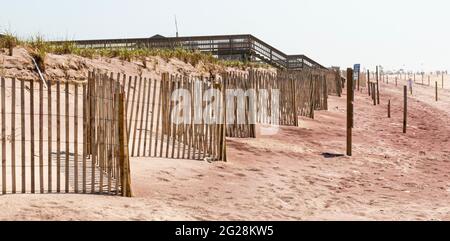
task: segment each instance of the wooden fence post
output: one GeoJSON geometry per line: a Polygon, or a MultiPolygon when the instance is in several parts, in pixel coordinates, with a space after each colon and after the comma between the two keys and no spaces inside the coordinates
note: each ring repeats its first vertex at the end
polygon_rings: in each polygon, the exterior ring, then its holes
{"type": "Polygon", "coordinates": [[[407,123],[407,86],[404,86],[404,109],[403,113],[404,111],[403,126],[403,133],[406,133],[407,123]]]}
{"type": "Polygon", "coordinates": [[[376,98],[376,94],[375,90],[376,88],[376,84],[374,83],[372,83],[372,98],[374,106],[378,105],[377,104],[376,98]]]}
{"type": "Polygon", "coordinates": [[[376,72],[376,94],[377,104],[380,104],[379,86],[379,70],[377,65],[376,72]]]}
{"type": "MultiPolygon", "coordinates": [[[[410,94],[413,95],[413,84],[411,81],[410,88],[410,94]]],[[[415,82],[414,81],[414,83],[415,83],[415,82]]]]}
{"type": "Polygon", "coordinates": [[[121,177],[122,196],[127,197],[132,197],[131,182],[130,167],[129,160],[128,139],[127,135],[126,118],[127,118],[125,110],[125,106],[124,93],[120,91],[115,91],[119,101],[118,112],[118,118],[119,140],[119,149],[121,173],[120,177],[121,177]]]}
{"type": "Polygon", "coordinates": [[[391,100],[388,100],[388,118],[391,118],[391,100]]]}
{"type": "Polygon", "coordinates": [[[368,91],[368,95],[371,96],[371,92],[370,77],[370,72],[371,71],[367,70],[367,79],[368,91]]]}
{"type": "Polygon", "coordinates": [[[347,154],[348,156],[352,156],[352,137],[353,117],[353,104],[352,100],[353,94],[353,71],[350,67],[347,70],[347,120],[347,154]]]}
{"type": "Polygon", "coordinates": [[[438,83],[436,80],[435,85],[435,97],[437,103],[438,100],[438,83]]]}
{"type": "Polygon", "coordinates": [[[358,78],[357,83],[358,91],[360,91],[360,79],[361,71],[359,70],[357,74],[358,74],[358,78]]]}

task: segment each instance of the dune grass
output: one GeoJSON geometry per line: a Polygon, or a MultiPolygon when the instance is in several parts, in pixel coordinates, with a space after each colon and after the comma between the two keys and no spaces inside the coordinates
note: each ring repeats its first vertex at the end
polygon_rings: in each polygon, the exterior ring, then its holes
{"type": "Polygon", "coordinates": [[[9,56],[12,56],[14,47],[15,47],[20,44],[20,42],[18,38],[15,35],[8,31],[4,32],[2,37],[0,39],[0,48],[5,48],[9,50],[9,56]]]}
{"type": "Polygon", "coordinates": [[[70,54],[92,59],[97,57],[116,58],[126,61],[142,61],[144,67],[147,67],[147,58],[159,56],[166,61],[174,58],[178,59],[195,67],[200,63],[207,64],[244,69],[251,67],[255,68],[260,67],[265,68],[269,67],[268,65],[259,63],[237,61],[219,60],[210,54],[197,51],[190,51],[182,48],[168,49],[150,49],[144,48],[140,49],[122,48],[92,49],[94,48],[79,48],[74,42],[68,41],[64,41],[63,43],[53,44],[45,40],[42,35],[37,35],[27,40],[22,41],[10,34],[5,37],[0,43],[0,48],[7,48],[11,50],[15,47],[20,45],[26,48],[36,60],[40,68],[45,72],[45,58],[47,54],[66,55],[70,54]]]}

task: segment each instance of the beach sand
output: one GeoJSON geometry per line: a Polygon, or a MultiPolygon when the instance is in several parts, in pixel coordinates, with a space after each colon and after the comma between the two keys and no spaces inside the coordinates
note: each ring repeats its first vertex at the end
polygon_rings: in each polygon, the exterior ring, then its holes
{"type": "Polygon", "coordinates": [[[342,98],[330,97],[329,111],[317,111],[315,120],[301,118],[300,127],[281,127],[278,134],[271,136],[260,136],[256,139],[228,139],[228,163],[150,158],[131,158],[134,198],[127,198],[111,196],[62,194],[10,195],[0,196],[1,207],[0,220],[450,220],[450,178],[450,91],[441,92],[441,102],[434,102],[434,87],[415,86],[414,95],[409,98],[409,123],[407,135],[402,133],[402,87],[380,83],[381,105],[374,107],[365,90],[357,93],[355,101],[355,119],[353,157],[333,156],[337,154],[345,154],[345,94],[342,98]],[[390,98],[392,105],[392,119],[387,119],[387,102],[390,98]]]}

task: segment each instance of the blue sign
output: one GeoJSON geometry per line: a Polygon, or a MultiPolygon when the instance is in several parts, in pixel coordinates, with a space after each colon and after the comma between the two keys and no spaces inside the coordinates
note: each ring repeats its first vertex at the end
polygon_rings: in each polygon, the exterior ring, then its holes
{"type": "Polygon", "coordinates": [[[357,83],[360,77],[360,66],[361,68],[360,64],[355,64],[353,70],[353,89],[355,90],[357,86],[357,83]]]}
{"type": "Polygon", "coordinates": [[[358,72],[360,72],[360,64],[355,64],[354,67],[354,72],[360,73],[358,72]]]}

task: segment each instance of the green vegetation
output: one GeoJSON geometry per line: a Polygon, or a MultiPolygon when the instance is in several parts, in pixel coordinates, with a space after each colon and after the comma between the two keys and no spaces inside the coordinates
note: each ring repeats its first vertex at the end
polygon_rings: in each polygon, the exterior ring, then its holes
{"type": "Polygon", "coordinates": [[[219,60],[210,54],[204,53],[197,51],[191,51],[180,48],[172,49],[142,49],[120,48],[101,49],[83,48],[78,47],[74,42],[67,41],[57,44],[52,44],[44,40],[44,39],[40,34],[25,41],[20,41],[11,35],[6,35],[6,39],[0,43],[0,48],[10,48],[10,46],[15,46],[20,45],[28,49],[28,50],[35,59],[42,70],[44,70],[45,56],[49,53],[59,55],[63,55],[72,54],[87,58],[103,57],[112,58],[116,58],[129,62],[137,60],[142,62],[145,68],[147,65],[147,58],[158,56],[167,61],[173,58],[176,58],[186,63],[196,66],[200,63],[217,65],[227,67],[231,67],[243,69],[250,67],[268,67],[268,65],[264,64],[248,62],[221,60],[219,60]]]}
{"type": "Polygon", "coordinates": [[[31,55],[35,60],[41,71],[45,71],[45,58],[47,54],[50,47],[50,45],[46,42],[42,36],[38,35],[36,36],[31,38],[30,40],[23,42],[23,44],[29,51],[31,55]]]}
{"type": "Polygon", "coordinates": [[[13,54],[13,50],[18,44],[19,46],[19,41],[17,37],[12,34],[11,32],[7,31],[6,31],[0,39],[0,48],[5,48],[9,50],[9,56],[12,56],[13,54]]]}

